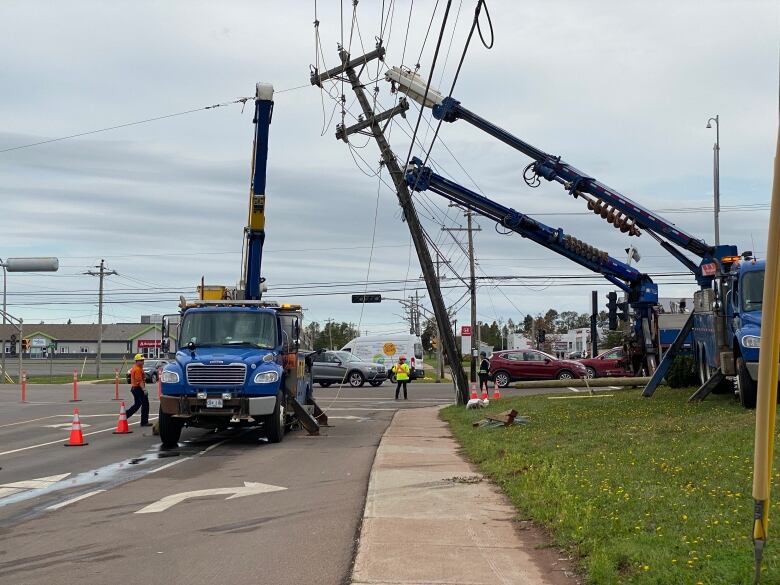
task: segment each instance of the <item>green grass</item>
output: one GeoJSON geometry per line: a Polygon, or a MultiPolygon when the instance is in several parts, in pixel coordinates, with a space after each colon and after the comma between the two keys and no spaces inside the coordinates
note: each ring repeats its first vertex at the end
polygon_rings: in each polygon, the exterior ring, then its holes
{"type": "MultiPolygon", "coordinates": [[[[442,411],[468,456],[505,491],[521,515],[547,528],[554,542],[576,554],[589,584],[752,584],[752,480],[754,412],[742,409],[728,396],[710,396],[703,403],[689,404],[685,401],[694,389],[671,390],[661,387],[651,399],[642,399],[637,391],[616,391],[612,397],[551,400],[543,396],[502,399],[481,412],[452,406],[442,411]],[[531,424],[497,429],[472,428],[471,423],[483,417],[486,411],[498,412],[511,408],[531,418],[531,424]]],[[[772,520],[780,520],[780,508],[775,500],[770,511],[770,540],[765,551],[762,583],[780,583],[780,532],[772,529],[772,520]]]]}
{"type": "MultiPolygon", "coordinates": [[[[72,374],[50,376],[46,374],[41,375],[28,376],[28,384],[61,384],[72,383],[73,378],[72,374]]],[[[78,377],[79,381],[92,381],[97,379],[94,374],[85,374],[78,377]]],[[[105,383],[114,383],[114,376],[112,375],[105,374],[100,376],[100,380],[105,381],[105,383]]],[[[120,376],[120,383],[124,383],[125,379],[124,376],[120,376]]]]}

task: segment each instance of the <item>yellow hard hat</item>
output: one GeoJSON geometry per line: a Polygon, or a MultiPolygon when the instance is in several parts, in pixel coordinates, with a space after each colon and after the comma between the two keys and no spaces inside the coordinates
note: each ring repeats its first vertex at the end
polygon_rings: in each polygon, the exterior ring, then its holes
{"type": "Polygon", "coordinates": [[[145,359],[143,355],[141,354],[136,354],[134,357],[134,361],[144,361],[145,359]]]}

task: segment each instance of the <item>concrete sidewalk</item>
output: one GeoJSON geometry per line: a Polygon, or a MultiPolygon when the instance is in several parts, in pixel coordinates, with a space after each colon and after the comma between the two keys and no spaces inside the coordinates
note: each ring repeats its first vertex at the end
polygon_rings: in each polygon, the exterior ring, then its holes
{"type": "Polygon", "coordinates": [[[569,562],[561,560],[557,550],[544,547],[544,539],[536,529],[518,530],[515,510],[497,488],[482,478],[458,453],[459,446],[452,437],[447,424],[438,418],[438,408],[399,410],[381,440],[371,472],[358,551],[352,578],[353,585],[400,585],[404,584],[449,585],[549,585],[576,584],[569,562]]]}

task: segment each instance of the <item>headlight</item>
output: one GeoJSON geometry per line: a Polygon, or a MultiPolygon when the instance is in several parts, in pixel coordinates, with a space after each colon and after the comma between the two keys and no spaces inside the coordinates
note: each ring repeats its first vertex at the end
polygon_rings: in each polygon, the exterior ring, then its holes
{"type": "Polygon", "coordinates": [[[160,378],[163,383],[178,383],[180,380],[179,374],[175,372],[171,371],[165,371],[165,369],[162,373],[160,378]]]}
{"type": "Polygon", "coordinates": [[[277,371],[267,371],[263,372],[260,372],[254,376],[254,383],[259,384],[275,383],[279,378],[277,371]]]}
{"type": "Polygon", "coordinates": [[[222,396],[223,400],[231,400],[232,396],[232,394],[228,392],[224,393],[222,393],[222,396]]]}
{"type": "Polygon", "coordinates": [[[742,337],[742,342],[743,346],[750,348],[760,348],[760,336],[746,335],[742,337]]]}
{"type": "Polygon", "coordinates": [[[198,399],[207,399],[208,395],[207,392],[202,391],[198,391],[196,395],[198,399]]]}

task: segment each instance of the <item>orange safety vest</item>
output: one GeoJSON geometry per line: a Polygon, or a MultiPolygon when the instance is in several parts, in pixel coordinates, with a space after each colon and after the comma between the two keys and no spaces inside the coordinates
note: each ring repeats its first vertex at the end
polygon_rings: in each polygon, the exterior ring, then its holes
{"type": "Polygon", "coordinates": [[[407,363],[399,364],[394,365],[392,370],[396,375],[396,379],[399,381],[408,381],[409,379],[410,367],[407,363]]]}

